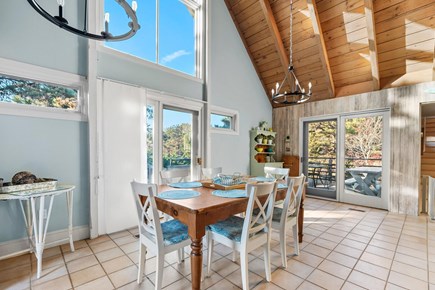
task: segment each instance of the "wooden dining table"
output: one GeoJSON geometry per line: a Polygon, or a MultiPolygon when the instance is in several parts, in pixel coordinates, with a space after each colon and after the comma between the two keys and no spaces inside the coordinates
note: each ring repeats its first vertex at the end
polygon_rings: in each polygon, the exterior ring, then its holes
{"type": "MultiPolygon", "coordinates": [[[[191,267],[192,289],[200,289],[201,280],[202,262],[203,259],[202,254],[202,239],[206,232],[206,226],[225,219],[233,215],[246,211],[248,198],[225,198],[212,195],[212,193],[215,189],[203,187],[191,189],[200,193],[199,197],[184,199],[164,199],[156,197],[156,203],[159,210],[169,215],[188,226],[188,233],[191,239],[191,267]]],[[[301,210],[299,216],[299,242],[302,242],[303,230],[303,202],[305,191],[304,189],[301,204],[301,210]]],[[[279,189],[277,192],[276,200],[280,200],[285,199],[286,189],[279,189]]],[[[164,185],[160,185],[158,189],[159,193],[169,190],[174,190],[174,188],[164,185]]]]}

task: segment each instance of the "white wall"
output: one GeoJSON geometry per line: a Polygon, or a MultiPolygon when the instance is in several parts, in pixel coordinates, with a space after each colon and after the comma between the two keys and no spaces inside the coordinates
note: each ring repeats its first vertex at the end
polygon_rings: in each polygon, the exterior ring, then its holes
{"type": "Polygon", "coordinates": [[[272,108],[236,28],[225,4],[224,0],[207,1],[209,8],[209,27],[210,31],[209,48],[209,63],[207,71],[208,77],[207,88],[209,104],[218,106],[238,110],[240,119],[240,135],[226,135],[214,133],[210,135],[211,167],[222,166],[225,173],[231,173],[236,171],[249,174],[249,130],[253,127],[257,127],[259,121],[265,120],[272,124],[272,108]]]}

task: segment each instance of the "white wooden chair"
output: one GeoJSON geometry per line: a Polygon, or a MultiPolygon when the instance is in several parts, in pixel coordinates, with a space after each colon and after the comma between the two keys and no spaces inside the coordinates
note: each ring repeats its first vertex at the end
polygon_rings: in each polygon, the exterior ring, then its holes
{"type": "Polygon", "coordinates": [[[222,173],[222,167],[216,167],[214,168],[202,168],[202,175],[204,179],[211,179],[215,177],[220,173],[222,173]]]}
{"type": "Polygon", "coordinates": [[[191,241],[188,235],[188,231],[187,226],[175,219],[162,223],[160,222],[159,213],[157,209],[154,196],[157,191],[157,185],[153,184],[146,184],[133,181],[131,184],[137,210],[139,226],[139,237],[140,241],[139,254],[139,266],[137,282],[138,284],[142,282],[145,266],[146,249],[156,253],[156,263],[157,267],[155,289],[157,290],[161,289],[163,274],[164,258],[166,254],[174,251],[178,251],[178,263],[182,262],[184,258],[183,248],[190,245],[191,241]],[[143,205],[140,199],[141,196],[146,197],[146,201],[143,205]]]}
{"type": "Polygon", "coordinates": [[[285,168],[269,167],[264,167],[264,172],[266,177],[272,177],[278,180],[287,180],[287,179],[289,175],[289,168],[285,168]]]}
{"type": "Polygon", "coordinates": [[[248,253],[261,246],[264,248],[264,257],[266,277],[267,281],[271,281],[270,256],[271,221],[276,193],[276,183],[247,184],[246,189],[249,199],[245,218],[237,216],[232,216],[225,220],[208,226],[207,233],[208,248],[207,263],[207,275],[210,275],[214,240],[239,252],[240,252],[240,261],[242,276],[243,290],[249,289],[248,268],[248,253]],[[259,209],[259,214],[253,217],[253,210],[256,205],[259,209]],[[262,202],[257,197],[267,195],[266,201],[262,202]]]}
{"type": "Polygon", "coordinates": [[[160,171],[160,176],[163,184],[166,184],[178,182],[182,182],[187,181],[187,177],[188,177],[190,173],[190,169],[188,168],[184,168],[186,169],[174,169],[164,170],[160,171]]]}
{"type": "Polygon", "coordinates": [[[282,263],[283,268],[287,268],[286,238],[286,230],[288,226],[292,226],[295,255],[299,255],[298,230],[298,218],[301,199],[305,181],[305,177],[302,173],[301,176],[295,177],[288,177],[287,183],[288,187],[286,196],[282,204],[275,206],[272,218],[272,228],[279,231],[282,263]]]}

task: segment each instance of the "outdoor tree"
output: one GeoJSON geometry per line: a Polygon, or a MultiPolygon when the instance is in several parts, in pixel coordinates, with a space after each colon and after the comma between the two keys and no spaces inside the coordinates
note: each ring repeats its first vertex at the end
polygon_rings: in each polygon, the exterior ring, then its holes
{"type": "Polygon", "coordinates": [[[381,165],[380,160],[382,157],[382,126],[383,124],[381,115],[374,117],[354,118],[346,120],[345,125],[346,130],[345,147],[345,157],[355,159],[354,164],[356,166],[377,166],[381,165]],[[370,159],[376,159],[374,160],[368,160],[370,159]]]}
{"type": "Polygon", "coordinates": [[[68,109],[75,109],[77,105],[77,91],[71,88],[62,87],[28,80],[13,79],[1,76],[0,77],[0,101],[21,104],[68,109]]]}
{"type": "Polygon", "coordinates": [[[191,157],[191,128],[190,124],[182,123],[166,128],[163,132],[163,162],[164,168],[168,166],[171,160],[176,160],[178,165],[189,165],[191,157]]]}
{"type": "Polygon", "coordinates": [[[314,157],[314,162],[321,163],[328,163],[330,158],[335,158],[336,152],[336,121],[323,121],[321,122],[314,122],[309,124],[309,148],[309,157],[314,157]]]}

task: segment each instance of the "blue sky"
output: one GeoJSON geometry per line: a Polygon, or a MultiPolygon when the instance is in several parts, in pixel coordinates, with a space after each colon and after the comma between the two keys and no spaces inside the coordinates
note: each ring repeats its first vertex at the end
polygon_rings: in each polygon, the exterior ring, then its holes
{"type": "Polygon", "coordinates": [[[192,114],[189,113],[176,111],[172,110],[164,109],[163,112],[163,128],[164,130],[169,127],[174,125],[179,124],[185,123],[192,124],[192,114]]]}
{"type": "MultiPolygon", "coordinates": [[[[159,64],[184,72],[190,75],[195,75],[195,48],[194,19],[184,4],[177,0],[159,0],[159,20],[159,64]]],[[[127,40],[118,42],[105,42],[106,46],[144,59],[152,62],[156,62],[156,1],[152,0],[137,0],[138,6],[137,13],[138,21],[141,27],[135,36],[127,40]]],[[[121,34],[128,31],[128,18],[122,8],[117,4],[115,0],[105,0],[105,12],[110,13],[109,31],[113,34],[121,34]]]]}

